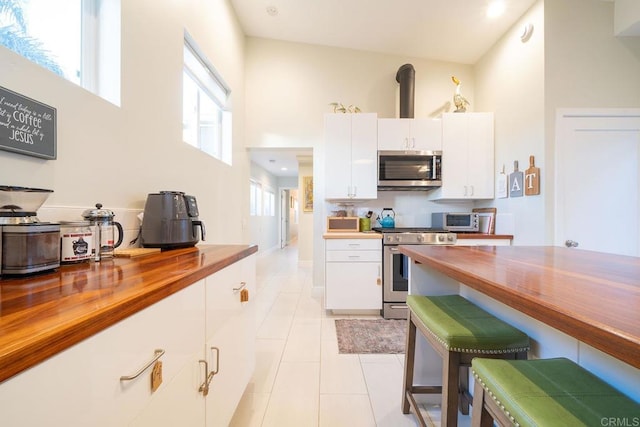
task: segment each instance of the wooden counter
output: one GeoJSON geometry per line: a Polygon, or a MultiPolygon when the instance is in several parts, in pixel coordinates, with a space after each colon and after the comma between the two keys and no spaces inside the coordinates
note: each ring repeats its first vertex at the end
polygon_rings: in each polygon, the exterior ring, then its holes
{"type": "Polygon", "coordinates": [[[509,240],[513,240],[513,235],[498,235],[494,234],[474,233],[457,233],[457,240],[485,239],[487,240],[500,239],[509,240]]]}
{"type": "Polygon", "coordinates": [[[0,382],[101,331],[121,320],[190,285],[256,252],[259,248],[254,245],[212,245],[172,250],[137,258],[117,258],[110,260],[62,266],[54,272],[18,278],[0,278],[0,382]]]}
{"type": "Polygon", "coordinates": [[[499,247],[481,246],[473,247],[451,246],[399,246],[400,252],[423,264],[521,312],[639,369],[640,366],[640,258],[607,254],[559,247],[499,247]]]}
{"type": "Polygon", "coordinates": [[[382,233],[375,232],[326,232],[322,235],[324,239],[382,239],[382,233]]]}

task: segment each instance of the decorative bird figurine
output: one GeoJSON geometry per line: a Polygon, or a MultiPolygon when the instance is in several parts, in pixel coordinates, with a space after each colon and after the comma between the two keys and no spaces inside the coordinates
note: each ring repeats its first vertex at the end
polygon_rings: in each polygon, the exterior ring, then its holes
{"type": "Polygon", "coordinates": [[[456,109],[454,112],[466,112],[466,106],[471,104],[462,96],[460,92],[461,84],[460,80],[454,76],[452,76],[452,81],[456,86],[456,90],[453,98],[456,109]]]}

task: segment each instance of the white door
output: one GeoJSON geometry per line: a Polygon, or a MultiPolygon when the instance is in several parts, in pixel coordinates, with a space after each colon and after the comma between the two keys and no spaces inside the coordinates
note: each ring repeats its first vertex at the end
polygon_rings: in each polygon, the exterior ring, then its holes
{"type": "Polygon", "coordinates": [[[556,201],[555,245],[577,245],[577,248],[624,255],[640,256],[640,207],[638,194],[640,187],[640,109],[622,110],[618,109],[584,110],[558,110],[556,125],[556,201]]]}

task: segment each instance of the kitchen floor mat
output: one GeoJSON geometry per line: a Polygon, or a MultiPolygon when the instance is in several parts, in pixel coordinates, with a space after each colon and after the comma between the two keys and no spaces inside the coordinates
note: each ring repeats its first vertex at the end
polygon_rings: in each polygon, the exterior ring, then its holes
{"type": "Polygon", "coordinates": [[[340,353],[371,354],[375,353],[384,354],[397,354],[405,352],[406,320],[382,319],[336,319],[335,322],[339,352],[340,353]]]}

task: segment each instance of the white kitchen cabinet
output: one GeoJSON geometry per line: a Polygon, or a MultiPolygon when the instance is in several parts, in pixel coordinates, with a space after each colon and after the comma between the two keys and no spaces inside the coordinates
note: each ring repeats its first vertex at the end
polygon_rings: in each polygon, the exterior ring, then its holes
{"type": "Polygon", "coordinates": [[[373,113],[339,114],[325,114],[325,198],[331,200],[364,199],[377,199],[377,115],[373,113]]]}
{"type": "Polygon", "coordinates": [[[74,427],[95,426],[102,427],[139,426],[227,426],[255,368],[255,321],[252,300],[255,296],[255,255],[251,255],[226,267],[69,348],[39,364],[3,382],[0,387],[0,424],[15,427],[43,425],[74,427]],[[161,357],[163,382],[155,392],[151,391],[151,368],[144,370],[140,376],[130,381],[121,381],[119,377],[134,374],[153,359],[157,348],[165,351],[161,357]],[[217,363],[209,349],[212,345],[219,349],[219,373],[213,376],[207,397],[198,390],[206,377],[203,360],[207,360],[211,370],[217,363]],[[240,303],[240,288],[243,281],[249,293],[249,302],[240,303]]]}
{"type": "Polygon", "coordinates": [[[207,360],[209,370],[218,370],[209,383],[209,391],[206,400],[206,410],[207,426],[228,426],[255,368],[255,346],[256,326],[254,302],[256,294],[255,260],[256,255],[252,255],[206,278],[206,324],[205,331],[206,337],[205,356],[203,360],[207,360]],[[246,290],[249,301],[241,302],[241,294],[246,290]]]}
{"type": "Polygon", "coordinates": [[[380,239],[330,239],[325,241],[325,305],[326,309],[347,310],[382,310],[382,244],[380,239]]]}
{"type": "Polygon", "coordinates": [[[158,425],[204,425],[205,411],[203,399],[197,392],[198,372],[193,367],[195,354],[201,354],[204,334],[204,282],[200,281],[168,297],[4,382],[0,388],[0,399],[2,411],[0,424],[14,427],[42,425],[63,426],[110,426],[149,425],[141,421],[152,418],[162,421],[158,425]],[[150,383],[151,369],[146,370],[134,380],[121,381],[119,377],[133,374],[152,360],[156,349],[166,351],[160,358],[163,369],[163,382],[155,392],[151,392],[150,383]],[[190,420],[186,422],[171,423],[171,419],[190,420]]]}
{"type": "Polygon", "coordinates": [[[445,113],[442,119],[443,134],[442,145],[442,186],[431,194],[431,199],[494,199],[494,142],[493,113],[445,113]]]}
{"type": "Polygon", "coordinates": [[[378,150],[400,150],[429,151],[438,151],[442,150],[442,119],[418,118],[414,119],[410,118],[391,119],[389,118],[382,118],[378,120],[378,150]]]}

